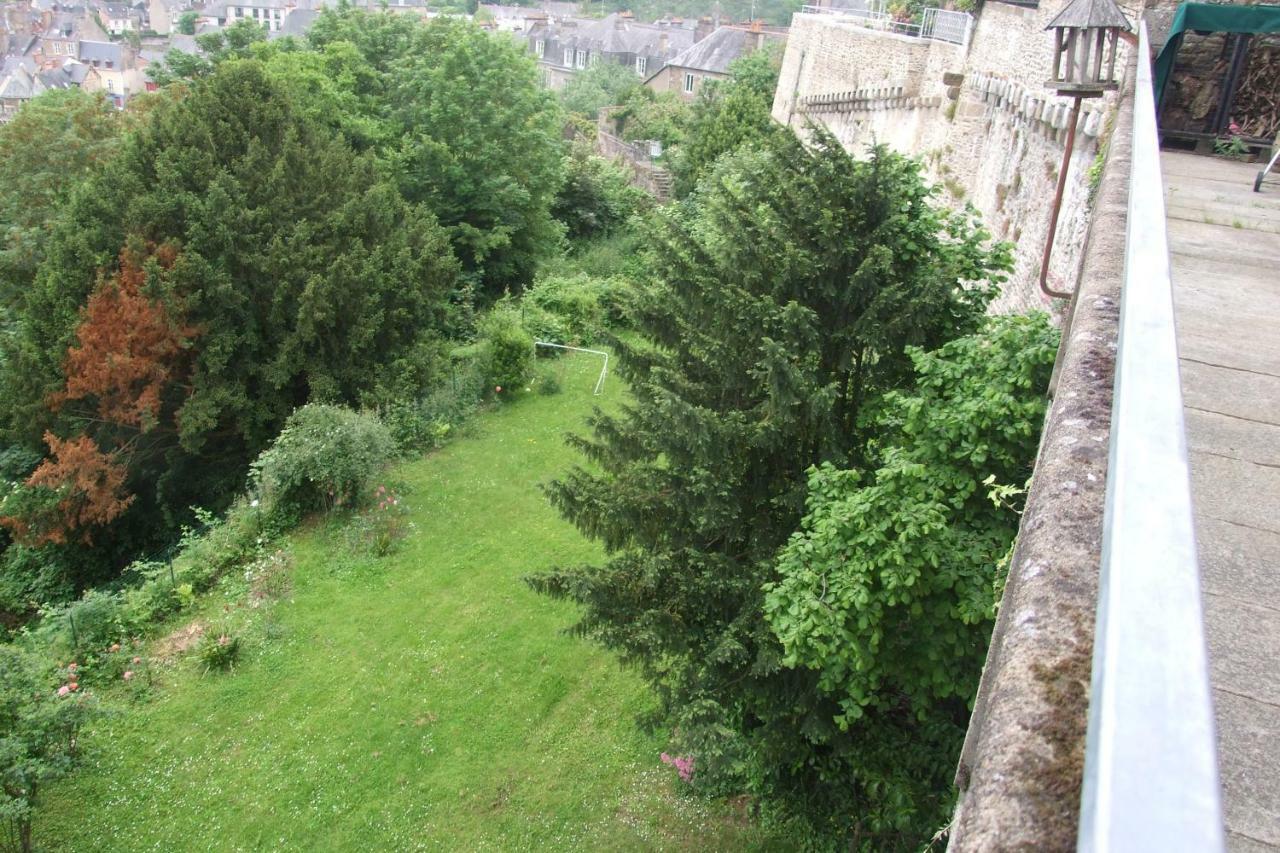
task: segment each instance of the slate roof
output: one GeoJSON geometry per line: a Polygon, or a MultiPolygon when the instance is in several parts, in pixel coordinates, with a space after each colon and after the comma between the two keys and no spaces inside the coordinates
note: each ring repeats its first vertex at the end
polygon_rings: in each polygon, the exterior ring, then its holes
{"type": "Polygon", "coordinates": [[[742,54],[747,41],[748,33],[744,30],[732,27],[722,26],[669,61],[668,65],[721,74],[727,73],[728,66],[742,54]]]}
{"type": "Polygon", "coordinates": [[[83,40],[79,44],[79,59],[83,62],[90,64],[97,62],[104,66],[109,62],[114,70],[123,68],[123,52],[120,44],[114,43],[83,40]]]}
{"type": "Polygon", "coordinates": [[[19,65],[15,70],[2,80],[0,80],[0,99],[10,99],[27,100],[43,92],[46,88],[37,75],[28,70],[24,65],[19,65]]]}
{"type": "Polygon", "coordinates": [[[292,9],[285,17],[278,32],[272,35],[285,36],[304,36],[319,15],[319,11],[304,9],[292,9]]]}
{"type": "Polygon", "coordinates": [[[551,21],[536,25],[529,30],[529,39],[549,42],[544,59],[553,62],[561,61],[564,48],[598,52],[606,56],[616,57],[625,55],[644,56],[654,61],[650,67],[665,61],[693,44],[694,30],[671,24],[665,25],[641,23],[617,13],[598,20],[584,20],[551,21]]]}
{"type": "Polygon", "coordinates": [[[703,39],[669,60],[668,65],[717,74],[727,74],[729,65],[745,53],[750,40],[761,34],[766,40],[781,39],[784,33],[780,30],[766,30],[762,32],[754,32],[739,26],[721,26],[703,39]]]}

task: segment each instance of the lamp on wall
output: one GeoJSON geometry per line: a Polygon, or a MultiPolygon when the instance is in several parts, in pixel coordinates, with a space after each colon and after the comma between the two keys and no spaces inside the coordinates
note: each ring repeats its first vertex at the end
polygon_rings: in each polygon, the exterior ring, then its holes
{"type": "Polygon", "coordinates": [[[1053,290],[1047,286],[1048,271],[1060,208],[1083,99],[1100,97],[1105,92],[1119,87],[1115,77],[1118,43],[1123,36],[1131,32],[1131,26],[1122,11],[1113,0],[1073,0],[1045,28],[1054,32],[1055,43],[1052,77],[1045,85],[1074,100],[1062,164],[1059,170],[1056,193],[1052,207],[1048,235],[1042,261],[1039,282],[1042,292],[1053,297],[1070,298],[1071,294],[1053,290]]]}

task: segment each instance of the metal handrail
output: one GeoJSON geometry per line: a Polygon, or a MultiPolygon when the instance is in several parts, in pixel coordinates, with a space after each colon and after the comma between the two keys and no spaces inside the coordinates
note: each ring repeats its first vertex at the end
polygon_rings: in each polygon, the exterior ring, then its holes
{"type": "Polygon", "coordinates": [[[929,7],[923,10],[921,23],[898,21],[885,11],[884,4],[878,0],[870,0],[866,3],[847,7],[804,5],[800,8],[803,14],[820,14],[836,17],[842,22],[877,30],[881,30],[910,37],[944,42],[966,46],[973,27],[973,16],[967,13],[929,7]]]}
{"type": "Polygon", "coordinates": [[[1223,850],[1224,832],[1185,435],[1163,192],[1147,33],[1140,25],[1125,265],[1116,369],[1102,559],[1078,850],[1103,852],[1144,850],[1209,852],[1223,850]]]}

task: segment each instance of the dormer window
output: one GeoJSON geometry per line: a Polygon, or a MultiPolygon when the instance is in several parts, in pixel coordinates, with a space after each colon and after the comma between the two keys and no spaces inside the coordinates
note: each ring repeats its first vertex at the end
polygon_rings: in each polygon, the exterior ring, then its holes
{"type": "Polygon", "coordinates": [[[535,40],[535,53],[538,58],[543,58],[545,54],[545,40],[535,40]]]}
{"type": "Polygon", "coordinates": [[[635,62],[635,69],[637,74],[643,76],[647,70],[647,57],[641,56],[637,56],[635,62]]]}

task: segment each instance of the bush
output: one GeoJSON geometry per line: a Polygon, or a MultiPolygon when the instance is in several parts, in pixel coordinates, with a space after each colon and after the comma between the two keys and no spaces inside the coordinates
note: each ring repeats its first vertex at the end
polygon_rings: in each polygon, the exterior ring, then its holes
{"type": "Polygon", "coordinates": [[[562,335],[557,338],[545,338],[556,342],[575,344],[590,344],[601,339],[610,321],[608,308],[613,304],[615,281],[611,279],[597,278],[581,273],[570,276],[553,276],[540,279],[525,295],[526,319],[530,313],[530,308],[555,318],[562,335]]]}
{"type": "Polygon", "coordinates": [[[76,763],[78,731],[95,711],[93,698],[65,675],[61,686],[49,667],[34,656],[12,646],[0,646],[0,814],[0,821],[8,831],[7,846],[25,852],[33,849],[32,820],[39,792],[45,784],[66,774],[76,763]]]}
{"type": "Polygon", "coordinates": [[[383,409],[382,418],[390,432],[398,452],[404,454],[441,447],[469,421],[489,387],[487,369],[480,346],[456,351],[447,375],[431,392],[420,399],[397,401],[383,409]]]}
{"type": "Polygon", "coordinates": [[[224,672],[231,670],[238,660],[241,649],[241,640],[223,631],[208,631],[202,637],[196,648],[196,656],[206,674],[213,671],[224,672]]]}
{"type": "Polygon", "coordinates": [[[122,593],[91,590],[63,611],[68,636],[74,650],[102,648],[128,634],[131,629],[131,623],[122,593]]]}
{"type": "Polygon", "coordinates": [[[263,452],[251,467],[264,503],[273,519],[284,524],[296,520],[309,511],[351,504],[393,456],[395,445],[387,428],[375,415],[355,412],[340,406],[313,403],[296,410],[270,448],[263,452]]]}
{"type": "Polygon", "coordinates": [[[486,370],[487,385],[497,389],[503,388],[512,389],[522,386],[530,375],[533,365],[535,347],[532,337],[522,324],[519,311],[510,300],[502,300],[480,321],[480,343],[486,370]]]}
{"type": "Polygon", "coordinates": [[[552,209],[553,216],[565,225],[567,236],[572,240],[581,240],[606,235],[625,223],[634,215],[653,206],[653,199],[646,192],[631,184],[629,174],[614,163],[595,155],[584,145],[578,144],[565,159],[566,178],[555,199],[552,209]]]}

